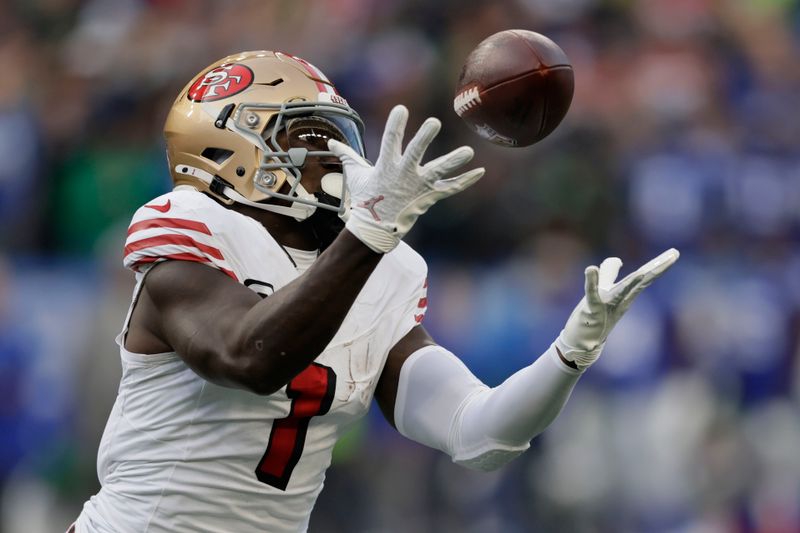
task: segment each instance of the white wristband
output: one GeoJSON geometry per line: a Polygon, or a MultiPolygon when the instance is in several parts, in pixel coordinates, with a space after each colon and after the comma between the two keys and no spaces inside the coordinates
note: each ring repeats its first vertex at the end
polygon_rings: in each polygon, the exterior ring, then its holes
{"type": "Polygon", "coordinates": [[[387,253],[395,248],[401,240],[398,234],[394,234],[379,226],[367,223],[360,219],[360,214],[353,211],[352,210],[345,226],[353,235],[375,252],[380,253],[387,253]]]}

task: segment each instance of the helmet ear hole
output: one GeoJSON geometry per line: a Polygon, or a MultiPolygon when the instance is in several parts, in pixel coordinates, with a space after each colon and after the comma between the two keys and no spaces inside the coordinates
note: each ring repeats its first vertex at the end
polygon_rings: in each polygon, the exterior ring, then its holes
{"type": "Polygon", "coordinates": [[[212,161],[219,165],[223,163],[233,155],[233,151],[221,148],[208,147],[203,150],[200,155],[203,157],[212,161]]]}

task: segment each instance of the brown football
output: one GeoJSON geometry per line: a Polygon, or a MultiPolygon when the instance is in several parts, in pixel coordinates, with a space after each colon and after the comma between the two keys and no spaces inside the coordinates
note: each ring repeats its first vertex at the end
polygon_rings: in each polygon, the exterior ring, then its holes
{"type": "Polygon", "coordinates": [[[481,137],[500,145],[518,147],[530,145],[549,135],[563,119],[569,108],[574,90],[574,79],[572,67],[566,55],[560,47],[547,37],[531,31],[514,29],[502,31],[485,39],[467,57],[457,85],[454,101],[455,112],[481,137]]]}

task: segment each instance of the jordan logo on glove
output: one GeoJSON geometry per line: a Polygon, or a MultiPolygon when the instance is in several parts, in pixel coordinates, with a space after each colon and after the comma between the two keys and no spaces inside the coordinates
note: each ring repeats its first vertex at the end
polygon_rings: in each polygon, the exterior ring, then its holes
{"type": "Polygon", "coordinates": [[[408,109],[399,104],[390,112],[381,142],[380,154],[374,166],[349,146],[334,139],[328,140],[328,147],[341,161],[352,206],[365,209],[353,209],[346,223],[346,228],[375,252],[386,253],[394,249],[420,216],[438,201],[466,189],[484,174],[484,168],[477,168],[455,176],[457,170],[473,158],[474,151],[469,147],[463,146],[422,165],[423,156],[441,127],[441,121],[428,117],[403,151],[403,139],[408,116],[408,109]],[[376,203],[382,200],[380,216],[376,211],[376,203]]]}
{"type": "Polygon", "coordinates": [[[373,217],[376,222],[382,220],[375,210],[375,205],[380,201],[384,200],[384,195],[380,195],[359,203],[358,202],[357,207],[361,207],[367,209],[373,217]]]}

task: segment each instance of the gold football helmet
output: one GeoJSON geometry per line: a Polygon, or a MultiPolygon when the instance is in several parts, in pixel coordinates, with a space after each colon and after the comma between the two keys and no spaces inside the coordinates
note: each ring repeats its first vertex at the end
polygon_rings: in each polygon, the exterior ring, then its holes
{"type": "Polygon", "coordinates": [[[344,212],[344,179],[340,171],[327,174],[322,178],[321,186],[328,201],[307,192],[302,185],[302,169],[308,157],[336,158],[327,148],[327,139],[332,138],[348,144],[363,156],[363,123],[358,115],[337,92],[332,84],[320,70],[304,60],[282,52],[254,51],[227,56],[204,69],[181,91],[170,110],[164,129],[170,171],[175,185],[189,185],[213,195],[227,205],[236,202],[305,220],[319,208],[344,212]],[[270,198],[278,198],[286,202],[265,202],[270,198]],[[339,200],[331,203],[330,196],[339,200]]]}

